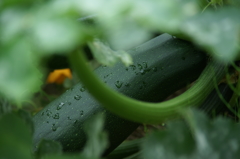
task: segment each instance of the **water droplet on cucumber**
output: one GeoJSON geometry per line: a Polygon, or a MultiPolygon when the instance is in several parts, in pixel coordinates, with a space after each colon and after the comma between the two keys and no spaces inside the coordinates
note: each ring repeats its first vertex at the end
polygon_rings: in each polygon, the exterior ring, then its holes
{"type": "Polygon", "coordinates": [[[131,65],[129,66],[132,70],[136,70],[136,66],[135,65],[131,65]]]}
{"type": "Polygon", "coordinates": [[[57,128],[54,123],[52,126],[52,131],[56,131],[57,129],[57,128]]]}
{"type": "Polygon", "coordinates": [[[84,92],[85,91],[85,87],[83,87],[79,89],[81,90],[79,91],[84,92]]]}
{"type": "Polygon", "coordinates": [[[80,100],[82,97],[79,95],[75,95],[77,96],[74,96],[75,101],[76,100],[80,100]]]}
{"type": "Polygon", "coordinates": [[[152,68],[153,72],[157,72],[157,67],[153,67],[155,68],[152,68]]]}
{"type": "Polygon", "coordinates": [[[143,67],[141,64],[138,64],[138,68],[141,70],[143,67]]]}
{"type": "Polygon", "coordinates": [[[115,85],[117,88],[121,88],[123,83],[124,82],[117,81],[116,80],[115,85]]]}
{"type": "Polygon", "coordinates": [[[82,109],[80,112],[81,117],[82,116],[84,115],[84,111],[82,109]]]}
{"type": "Polygon", "coordinates": [[[126,83],[125,85],[126,87],[130,87],[130,83],[126,83]]]}
{"type": "Polygon", "coordinates": [[[143,67],[146,68],[148,67],[147,62],[143,62],[143,67]]]}
{"type": "Polygon", "coordinates": [[[56,113],[53,118],[55,119],[59,119],[59,113],[56,113]]]}
{"type": "Polygon", "coordinates": [[[59,110],[63,107],[65,103],[61,102],[62,103],[59,103],[58,107],[57,105],[57,110],[59,110]]]}

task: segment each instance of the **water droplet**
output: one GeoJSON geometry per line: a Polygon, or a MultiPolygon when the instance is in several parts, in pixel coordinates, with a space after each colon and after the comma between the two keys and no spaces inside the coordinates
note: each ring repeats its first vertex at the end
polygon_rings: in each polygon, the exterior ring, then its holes
{"type": "Polygon", "coordinates": [[[47,115],[49,117],[51,117],[52,113],[53,112],[48,112],[47,115]]]}
{"type": "Polygon", "coordinates": [[[146,73],[151,71],[151,69],[149,68],[143,70],[146,72],[146,73]]]}
{"type": "Polygon", "coordinates": [[[116,80],[115,85],[117,88],[121,88],[123,83],[124,82],[117,81],[116,80]]]}
{"type": "Polygon", "coordinates": [[[74,96],[75,101],[76,100],[80,100],[82,97],[79,95],[75,95],[77,96],[74,96]]]}
{"type": "Polygon", "coordinates": [[[152,68],[153,71],[156,72],[157,72],[157,67],[152,68]]]}
{"type": "Polygon", "coordinates": [[[85,87],[83,87],[79,89],[81,90],[79,91],[84,92],[85,91],[85,87]]]}
{"type": "Polygon", "coordinates": [[[41,115],[42,117],[44,114],[44,112],[42,112],[41,115]]]}
{"type": "Polygon", "coordinates": [[[71,120],[70,116],[69,118],[68,116],[68,120],[71,120]]]}
{"type": "Polygon", "coordinates": [[[108,76],[109,75],[105,75],[104,78],[107,78],[108,76]]]}
{"type": "Polygon", "coordinates": [[[128,71],[128,68],[126,68],[126,71],[128,71]]]}
{"type": "Polygon", "coordinates": [[[53,118],[55,119],[59,119],[59,113],[56,113],[53,118]]]}
{"type": "Polygon", "coordinates": [[[141,69],[144,67],[140,64],[138,64],[138,68],[141,69]]]}
{"type": "Polygon", "coordinates": [[[142,69],[141,71],[140,69],[140,73],[143,75],[146,73],[145,70],[142,69]]]}
{"type": "Polygon", "coordinates": [[[49,121],[46,122],[49,123],[49,121]]]}
{"type": "Polygon", "coordinates": [[[57,128],[54,123],[52,126],[52,131],[56,131],[57,129],[57,128]]]}
{"type": "Polygon", "coordinates": [[[126,83],[125,85],[126,87],[130,87],[130,83],[126,83]]]}
{"type": "Polygon", "coordinates": [[[59,103],[58,107],[57,105],[57,110],[59,110],[63,107],[65,103],[61,102],[62,103],[59,103]]]}
{"type": "Polygon", "coordinates": [[[140,72],[135,72],[136,75],[140,74],[138,73],[140,72]]]}
{"type": "Polygon", "coordinates": [[[69,102],[68,101],[68,105],[71,105],[73,103],[69,102]]]}
{"type": "Polygon", "coordinates": [[[132,70],[136,70],[136,66],[135,65],[131,65],[129,66],[132,70]]]}
{"type": "Polygon", "coordinates": [[[147,62],[143,62],[143,67],[146,68],[148,67],[147,62]]]}
{"type": "Polygon", "coordinates": [[[182,57],[182,60],[185,60],[185,57],[182,57]]]}
{"type": "Polygon", "coordinates": [[[76,124],[78,120],[74,120],[74,124],[76,124]]]}
{"type": "Polygon", "coordinates": [[[73,90],[73,87],[68,89],[67,88],[66,92],[69,92],[73,90]]]}
{"type": "Polygon", "coordinates": [[[82,109],[80,112],[81,117],[82,116],[84,115],[84,111],[82,109]]]}

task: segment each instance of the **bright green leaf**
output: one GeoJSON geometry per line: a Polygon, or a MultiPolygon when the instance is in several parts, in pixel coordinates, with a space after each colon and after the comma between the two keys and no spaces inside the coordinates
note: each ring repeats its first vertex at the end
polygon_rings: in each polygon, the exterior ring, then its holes
{"type": "Polygon", "coordinates": [[[160,132],[155,132],[146,137],[145,141],[143,142],[142,149],[142,153],[144,157],[144,158],[148,159],[157,159],[161,158],[168,159],[189,159],[189,158],[193,159],[191,157],[195,149],[194,139],[193,139],[191,134],[189,130],[185,124],[181,121],[178,121],[167,124],[167,130],[159,131],[160,132]]]}
{"type": "Polygon", "coordinates": [[[94,116],[87,122],[86,123],[84,129],[87,135],[87,142],[84,148],[82,155],[86,158],[92,159],[96,159],[100,158],[103,153],[106,149],[108,145],[107,134],[104,130],[103,132],[104,122],[104,117],[102,114],[98,114],[94,116]]]}
{"type": "Polygon", "coordinates": [[[0,93],[11,99],[21,100],[22,99],[27,98],[39,89],[41,84],[42,84],[41,79],[42,75],[36,67],[36,56],[31,53],[28,45],[26,41],[22,40],[20,40],[16,43],[12,43],[8,46],[3,47],[1,51],[0,52],[0,86],[1,88],[0,93]]]}
{"type": "Polygon", "coordinates": [[[99,19],[98,23],[105,29],[106,35],[110,43],[114,48],[121,49],[128,49],[146,40],[150,35],[151,31],[159,32],[159,31],[171,33],[178,33],[181,23],[186,19],[200,12],[200,9],[197,0],[177,0],[173,1],[163,0],[147,0],[149,1],[141,0],[123,0],[119,1],[117,0],[113,0],[110,2],[106,0],[83,0],[80,4],[82,7],[82,9],[90,14],[97,14],[99,19]]]}
{"type": "Polygon", "coordinates": [[[184,113],[184,117],[188,120],[189,126],[185,122],[181,121],[168,122],[166,130],[153,133],[149,135],[143,143],[142,147],[143,149],[143,157],[147,158],[156,159],[160,158],[169,159],[199,159],[203,158],[220,159],[237,159],[240,154],[240,139],[239,135],[240,131],[240,125],[229,119],[219,117],[212,121],[202,112],[196,110],[192,111],[189,110],[184,113]]]}
{"type": "Polygon", "coordinates": [[[33,27],[31,36],[32,36],[33,43],[39,51],[50,53],[59,52],[66,52],[74,48],[78,43],[81,38],[79,31],[79,25],[78,27],[77,21],[66,19],[45,19],[43,20],[38,21],[40,22],[35,23],[34,27],[33,27]]]}
{"type": "Polygon", "coordinates": [[[223,8],[225,9],[220,9],[216,11],[210,11],[206,10],[206,11],[186,21],[182,26],[182,31],[188,35],[189,37],[193,39],[195,43],[203,47],[216,57],[226,62],[233,60],[237,55],[240,49],[239,44],[240,46],[240,33],[239,35],[240,27],[240,19],[239,17],[240,13],[240,9],[228,8],[223,8]]]}
{"type": "Polygon", "coordinates": [[[21,118],[14,114],[8,114],[0,118],[0,130],[1,128],[0,135],[0,158],[3,159],[32,159],[32,152],[31,154],[32,143],[31,136],[32,136],[31,132],[29,128],[21,118]]]}
{"type": "Polygon", "coordinates": [[[130,66],[128,65],[132,64],[132,59],[130,55],[127,52],[123,51],[115,51],[113,50],[108,46],[102,42],[98,39],[96,39],[92,42],[89,42],[89,45],[91,49],[94,56],[101,64],[111,66],[115,64],[119,59],[127,66],[130,66]]]}
{"type": "Polygon", "coordinates": [[[0,96],[0,119],[1,117],[1,116],[12,111],[12,107],[9,101],[10,100],[8,100],[5,98],[0,96]]]}
{"type": "Polygon", "coordinates": [[[39,144],[36,153],[35,151],[35,156],[36,154],[37,158],[41,158],[41,157],[45,156],[54,155],[52,154],[57,155],[62,154],[62,147],[60,143],[52,140],[47,140],[43,139],[39,144]]]}
{"type": "Polygon", "coordinates": [[[43,159],[88,159],[83,157],[82,157],[79,155],[75,155],[67,154],[69,155],[66,154],[64,155],[49,155],[44,157],[43,159]]]}

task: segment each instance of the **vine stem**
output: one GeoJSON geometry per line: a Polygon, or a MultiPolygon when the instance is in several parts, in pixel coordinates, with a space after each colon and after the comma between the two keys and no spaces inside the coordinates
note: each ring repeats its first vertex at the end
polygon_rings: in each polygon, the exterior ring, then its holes
{"type": "Polygon", "coordinates": [[[181,95],[170,100],[158,103],[153,103],[145,102],[133,99],[119,93],[110,89],[106,84],[99,80],[88,65],[88,64],[82,50],[78,50],[70,53],[69,58],[74,70],[79,77],[81,81],[86,87],[91,94],[107,109],[117,115],[123,118],[133,121],[141,123],[152,124],[158,124],[170,119],[178,117],[181,113],[178,111],[186,107],[192,106],[196,106],[200,105],[214,88],[213,79],[220,81],[224,74],[224,70],[225,66],[215,61],[209,62],[208,66],[204,70],[194,85],[189,89],[181,95]]]}

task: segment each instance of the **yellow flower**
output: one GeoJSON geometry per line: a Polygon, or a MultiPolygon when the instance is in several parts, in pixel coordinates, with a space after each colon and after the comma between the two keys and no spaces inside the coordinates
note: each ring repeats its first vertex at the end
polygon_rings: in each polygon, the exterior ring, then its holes
{"type": "Polygon", "coordinates": [[[58,69],[56,70],[55,70],[49,74],[47,79],[47,83],[53,83],[62,84],[66,78],[67,78],[71,79],[72,77],[71,70],[69,69],[58,69]]]}

